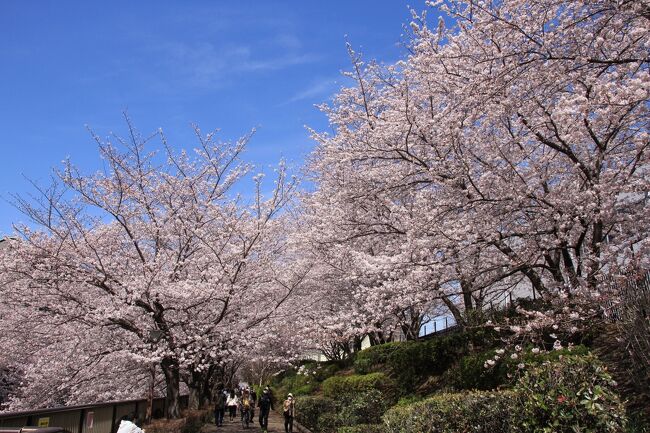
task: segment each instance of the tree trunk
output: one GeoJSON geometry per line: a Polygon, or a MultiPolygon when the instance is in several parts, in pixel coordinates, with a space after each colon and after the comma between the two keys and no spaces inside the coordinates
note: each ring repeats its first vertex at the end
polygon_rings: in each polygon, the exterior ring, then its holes
{"type": "Polygon", "coordinates": [[[208,369],[206,374],[203,375],[202,382],[200,401],[200,408],[202,409],[208,407],[211,403],[213,399],[213,389],[215,388],[216,366],[212,364],[208,369]]]}
{"type": "Polygon", "coordinates": [[[163,371],[165,377],[166,387],[166,415],[167,419],[175,419],[180,418],[180,402],[179,398],[180,380],[180,375],[178,363],[174,359],[168,358],[164,358],[161,363],[161,368],[163,371]]]}
{"type": "Polygon", "coordinates": [[[200,406],[201,389],[203,381],[200,373],[191,370],[188,376],[187,384],[189,391],[189,396],[188,409],[193,410],[198,410],[200,406]]]}

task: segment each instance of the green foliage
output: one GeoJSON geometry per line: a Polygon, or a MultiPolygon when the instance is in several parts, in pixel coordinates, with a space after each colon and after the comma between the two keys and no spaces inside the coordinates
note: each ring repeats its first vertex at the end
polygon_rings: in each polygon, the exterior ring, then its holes
{"type": "Polygon", "coordinates": [[[312,430],[313,433],[337,433],[338,428],[342,426],[340,417],[335,413],[331,412],[322,414],[318,419],[317,424],[312,430]]]}
{"type": "Polygon", "coordinates": [[[335,402],[330,398],[318,396],[304,396],[296,399],[296,418],[299,423],[310,429],[317,431],[319,424],[319,418],[325,414],[333,414],[336,409],[335,402]]]}
{"type": "Polygon", "coordinates": [[[371,389],[351,394],[346,394],[341,400],[337,401],[337,414],[340,419],[339,425],[355,425],[367,423],[376,423],[394,402],[386,399],[381,391],[377,389],[371,389]]]}
{"type": "Polygon", "coordinates": [[[384,373],[371,373],[366,375],[334,376],[324,381],[321,386],[324,395],[331,398],[340,398],[345,395],[350,394],[354,394],[372,389],[376,389],[382,392],[387,400],[394,400],[396,396],[396,387],[395,382],[384,373]]]}
{"type": "Polygon", "coordinates": [[[516,414],[521,433],[572,433],[576,431],[594,433],[611,433],[624,431],[626,424],[625,410],[614,390],[614,384],[606,369],[596,357],[589,355],[563,357],[555,362],[548,361],[527,371],[514,388],[518,396],[519,406],[516,414]]]}
{"type": "Polygon", "coordinates": [[[410,396],[401,397],[397,403],[397,405],[402,406],[404,406],[419,402],[423,400],[424,400],[424,398],[416,395],[408,395],[410,396]]]}
{"type": "Polygon", "coordinates": [[[386,433],[453,433],[462,432],[485,433],[510,433],[509,414],[511,409],[513,396],[511,392],[471,392],[473,393],[443,394],[406,406],[396,406],[389,410],[383,417],[386,428],[386,433]]]}
{"type": "Polygon", "coordinates": [[[357,353],[353,364],[355,372],[359,374],[367,374],[374,371],[377,371],[382,368],[387,361],[390,354],[399,348],[404,343],[396,342],[391,342],[370,347],[357,353]]]}
{"type": "Polygon", "coordinates": [[[529,350],[518,352],[515,360],[507,352],[492,368],[486,368],[484,365],[489,359],[493,359],[496,353],[494,349],[483,352],[465,356],[452,368],[445,374],[445,383],[455,389],[460,390],[466,389],[489,390],[505,386],[512,386],[517,378],[518,364],[522,363],[529,368],[547,361],[556,361],[562,357],[587,355],[589,351],[585,346],[576,346],[572,348],[534,354],[529,350]]]}
{"type": "Polygon", "coordinates": [[[386,364],[388,370],[398,385],[399,389],[401,395],[412,393],[421,379],[426,376],[428,371],[432,370],[435,366],[431,354],[429,353],[430,345],[426,343],[412,342],[403,342],[397,348],[387,355],[386,364]]]}
{"type": "Polygon", "coordinates": [[[508,367],[505,362],[499,362],[493,367],[488,369],[484,365],[486,361],[493,358],[495,354],[494,349],[486,352],[470,355],[463,357],[455,367],[451,369],[448,375],[448,383],[456,389],[465,389],[488,390],[495,389],[507,381],[508,367]]]}
{"type": "Polygon", "coordinates": [[[480,345],[492,340],[488,336],[489,331],[479,331],[481,332],[463,333],[456,333],[440,337],[436,337],[426,341],[412,342],[394,342],[371,347],[357,354],[354,363],[356,373],[366,373],[372,371],[385,371],[393,378],[398,385],[400,395],[412,394],[420,382],[428,376],[441,374],[461,356],[468,351],[470,343],[480,345]]]}
{"type": "Polygon", "coordinates": [[[354,426],[347,426],[338,428],[337,433],[386,433],[385,426],[382,424],[361,424],[354,426]]]}

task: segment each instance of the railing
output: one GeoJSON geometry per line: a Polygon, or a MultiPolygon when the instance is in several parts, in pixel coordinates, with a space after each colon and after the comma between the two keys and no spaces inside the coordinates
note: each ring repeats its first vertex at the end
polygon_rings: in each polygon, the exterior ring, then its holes
{"type": "MultiPolygon", "coordinates": [[[[146,399],[137,399],[93,404],[42,409],[29,411],[11,412],[0,413],[0,430],[9,428],[30,426],[41,427],[61,427],[73,433],[116,433],[120,420],[124,415],[134,414],[137,419],[144,419],[146,408],[146,399]]],[[[153,402],[153,412],[154,418],[159,418],[165,415],[166,398],[156,398],[153,402]]],[[[188,407],[188,396],[180,396],[180,406],[183,410],[188,407]]]]}

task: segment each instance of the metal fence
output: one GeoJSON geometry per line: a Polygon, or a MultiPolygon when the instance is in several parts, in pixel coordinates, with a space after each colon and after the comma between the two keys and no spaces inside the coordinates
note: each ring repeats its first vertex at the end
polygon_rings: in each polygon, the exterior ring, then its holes
{"type": "MultiPolygon", "coordinates": [[[[7,428],[31,426],[50,427],[61,427],[73,433],[115,433],[123,416],[134,413],[137,419],[144,419],[146,408],[146,399],[130,400],[84,405],[52,408],[28,411],[0,413],[0,429],[7,428]]],[[[164,416],[166,403],[165,398],[158,398],[153,400],[153,412],[154,418],[160,418],[164,416]]],[[[183,395],[180,399],[181,410],[188,407],[188,397],[183,395]]]]}
{"type": "MultiPolygon", "coordinates": [[[[632,306],[640,307],[643,304],[647,304],[647,300],[650,299],[650,271],[637,278],[627,278],[622,281],[612,278],[608,278],[599,282],[605,286],[605,291],[613,293],[613,296],[603,302],[603,311],[605,318],[611,321],[616,322],[623,319],[626,311],[632,306]]],[[[650,310],[645,313],[650,315],[650,310]]]]}

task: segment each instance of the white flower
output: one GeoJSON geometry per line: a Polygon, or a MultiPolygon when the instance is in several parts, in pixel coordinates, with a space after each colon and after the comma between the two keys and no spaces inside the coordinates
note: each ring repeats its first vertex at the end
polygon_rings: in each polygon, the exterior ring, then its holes
{"type": "Polygon", "coordinates": [[[496,353],[500,355],[504,353],[506,351],[503,349],[499,349],[495,351],[497,352],[496,353]]]}
{"type": "Polygon", "coordinates": [[[563,348],[561,343],[560,340],[556,340],[553,346],[553,349],[556,350],[561,350],[563,348]]]}
{"type": "Polygon", "coordinates": [[[526,366],[525,365],[524,363],[519,363],[517,367],[519,368],[517,369],[522,369],[526,366]]]}
{"type": "Polygon", "coordinates": [[[552,333],[548,335],[553,339],[557,339],[557,335],[555,333],[552,333]]]}
{"type": "Polygon", "coordinates": [[[494,366],[496,362],[494,362],[496,361],[491,359],[487,361],[487,364],[490,366],[494,366]]]}
{"type": "Polygon", "coordinates": [[[514,354],[510,354],[512,355],[510,356],[513,360],[518,358],[518,355],[516,353],[512,353],[514,354]]]}
{"type": "Polygon", "coordinates": [[[518,345],[516,345],[515,348],[516,351],[519,352],[522,350],[522,346],[518,345]]]}
{"type": "Polygon", "coordinates": [[[533,348],[532,351],[532,353],[536,354],[540,353],[540,349],[538,348],[533,348]]]}

